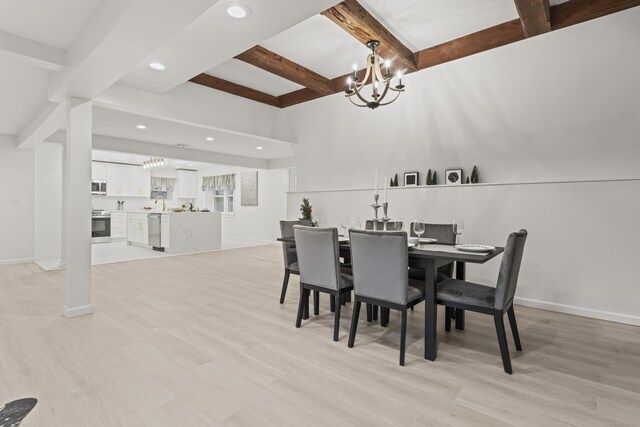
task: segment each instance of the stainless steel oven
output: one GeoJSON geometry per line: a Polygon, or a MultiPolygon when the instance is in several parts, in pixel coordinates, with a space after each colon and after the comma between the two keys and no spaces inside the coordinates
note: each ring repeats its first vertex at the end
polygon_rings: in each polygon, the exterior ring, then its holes
{"type": "Polygon", "coordinates": [[[106,195],[107,193],[106,185],[107,187],[106,181],[102,180],[92,180],[91,185],[91,194],[94,195],[106,195]]]}
{"type": "Polygon", "coordinates": [[[91,233],[92,239],[92,243],[105,243],[111,241],[111,216],[109,211],[95,210],[92,213],[92,228],[91,233]]]}

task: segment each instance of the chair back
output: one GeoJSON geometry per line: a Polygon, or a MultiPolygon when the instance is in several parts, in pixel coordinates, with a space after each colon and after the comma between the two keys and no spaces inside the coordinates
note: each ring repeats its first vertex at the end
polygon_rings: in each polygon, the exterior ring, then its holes
{"type": "MultiPolygon", "coordinates": [[[[372,230],[383,231],[384,229],[384,222],[379,220],[378,221],[372,220],[366,220],[365,225],[365,230],[372,230]]],[[[387,224],[387,230],[390,231],[395,231],[395,227],[396,223],[395,221],[388,221],[387,224]]]]}
{"type": "MultiPolygon", "coordinates": [[[[279,222],[280,226],[281,237],[284,238],[290,237],[294,237],[293,229],[294,225],[311,225],[311,222],[308,220],[293,220],[291,221],[283,220],[279,222]]],[[[295,243],[291,242],[282,242],[283,254],[285,268],[287,268],[293,263],[297,261],[295,246],[295,243]]]]}
{"type": "Polygon", "coordinates": [[[407,235],[404,231],[396,232],[350,230],[351,257],[355,294],[362,296],[398,304],[406,304],[408,297],[408,254],[407,235]]]}
{"type": "Polygon", "coordinates": [[[494,304],[494,308],[498,310],[503,310],[512,300],[516,291],[518,277],[522,259],[524,247],[528,233],[524,228],[519,231],[511,233],[508,238],[503,255],[498,277],[496,288],[494,304]]]}
{"type": "MultiPolygon", "coordinates": [[[[434,224],[424,223],[425,231],[422,237],[434,238],[438,240],[437,244],[448,244],[452,245],[455,244],[456,236],[453,230],[453,224],[434,224]]],[[[409,230],[411,237],[417,237],[413,230],[413,223],[411,223],[409,230]]]]}
{"type": "Polygon", "coordinates": [[[299,225],[294,225],[294,231],[300,276],[301,283],[324,287],[333,290],[340,289],[340,271],[339,258],[338,231],[336,227],[329,228],[311,227],[299,225]]]}

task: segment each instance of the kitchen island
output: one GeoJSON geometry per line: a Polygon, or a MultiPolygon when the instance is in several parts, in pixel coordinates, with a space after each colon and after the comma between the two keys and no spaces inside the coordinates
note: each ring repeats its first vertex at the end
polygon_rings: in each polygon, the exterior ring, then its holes
{"type": "Polygon", "coordinates": [[[127,239],[128,243],[139,246],[162,248],[169,254],[180,254],[216,250],[221,249],[221,214],[216,212],[170,212],[154,212],[149,214],[137,213],[129,213],[129,231],[127,239]]]}

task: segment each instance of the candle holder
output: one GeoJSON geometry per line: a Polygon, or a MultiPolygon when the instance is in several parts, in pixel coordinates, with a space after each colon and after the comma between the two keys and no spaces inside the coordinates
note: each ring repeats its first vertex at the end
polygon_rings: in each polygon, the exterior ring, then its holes
{"type": "Polygon", "coordinates": [[[388,212],[388,202],[383,202],[382,206],[383,208],[383,216],[381,219],[381,220],[384,224],[383,226],[383,230],[386,231],[387,229],[387,224],[390,220],[390,219],[387,214],[388,212]]]}
{"type": "Polygon", "coordinates": [[[378,203],[379,199],[379,195],[378,194],[374,194],[374,204],[371,205],[371,206],[374,210],[374,221],[378,222],[378,209],[382,206],[378,203]]]}

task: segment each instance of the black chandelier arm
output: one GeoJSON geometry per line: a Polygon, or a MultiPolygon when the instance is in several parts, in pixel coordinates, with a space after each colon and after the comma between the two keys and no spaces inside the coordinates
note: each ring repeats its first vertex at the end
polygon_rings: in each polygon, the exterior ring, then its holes
{"type": "Polygon", "coordinates": [[[368,102],[360,93],[360,90],[356,87],[354,87],[355,93],[357,96],[365,105],[369,103],[368,102]]]}
{"type": "Polygon", "coordinates": [[[361,105],[354,102],[351,95],[347,95],[347,97],[352,104],[358,107],[367,107],[366,103],[365,105],[361,105]]]}

